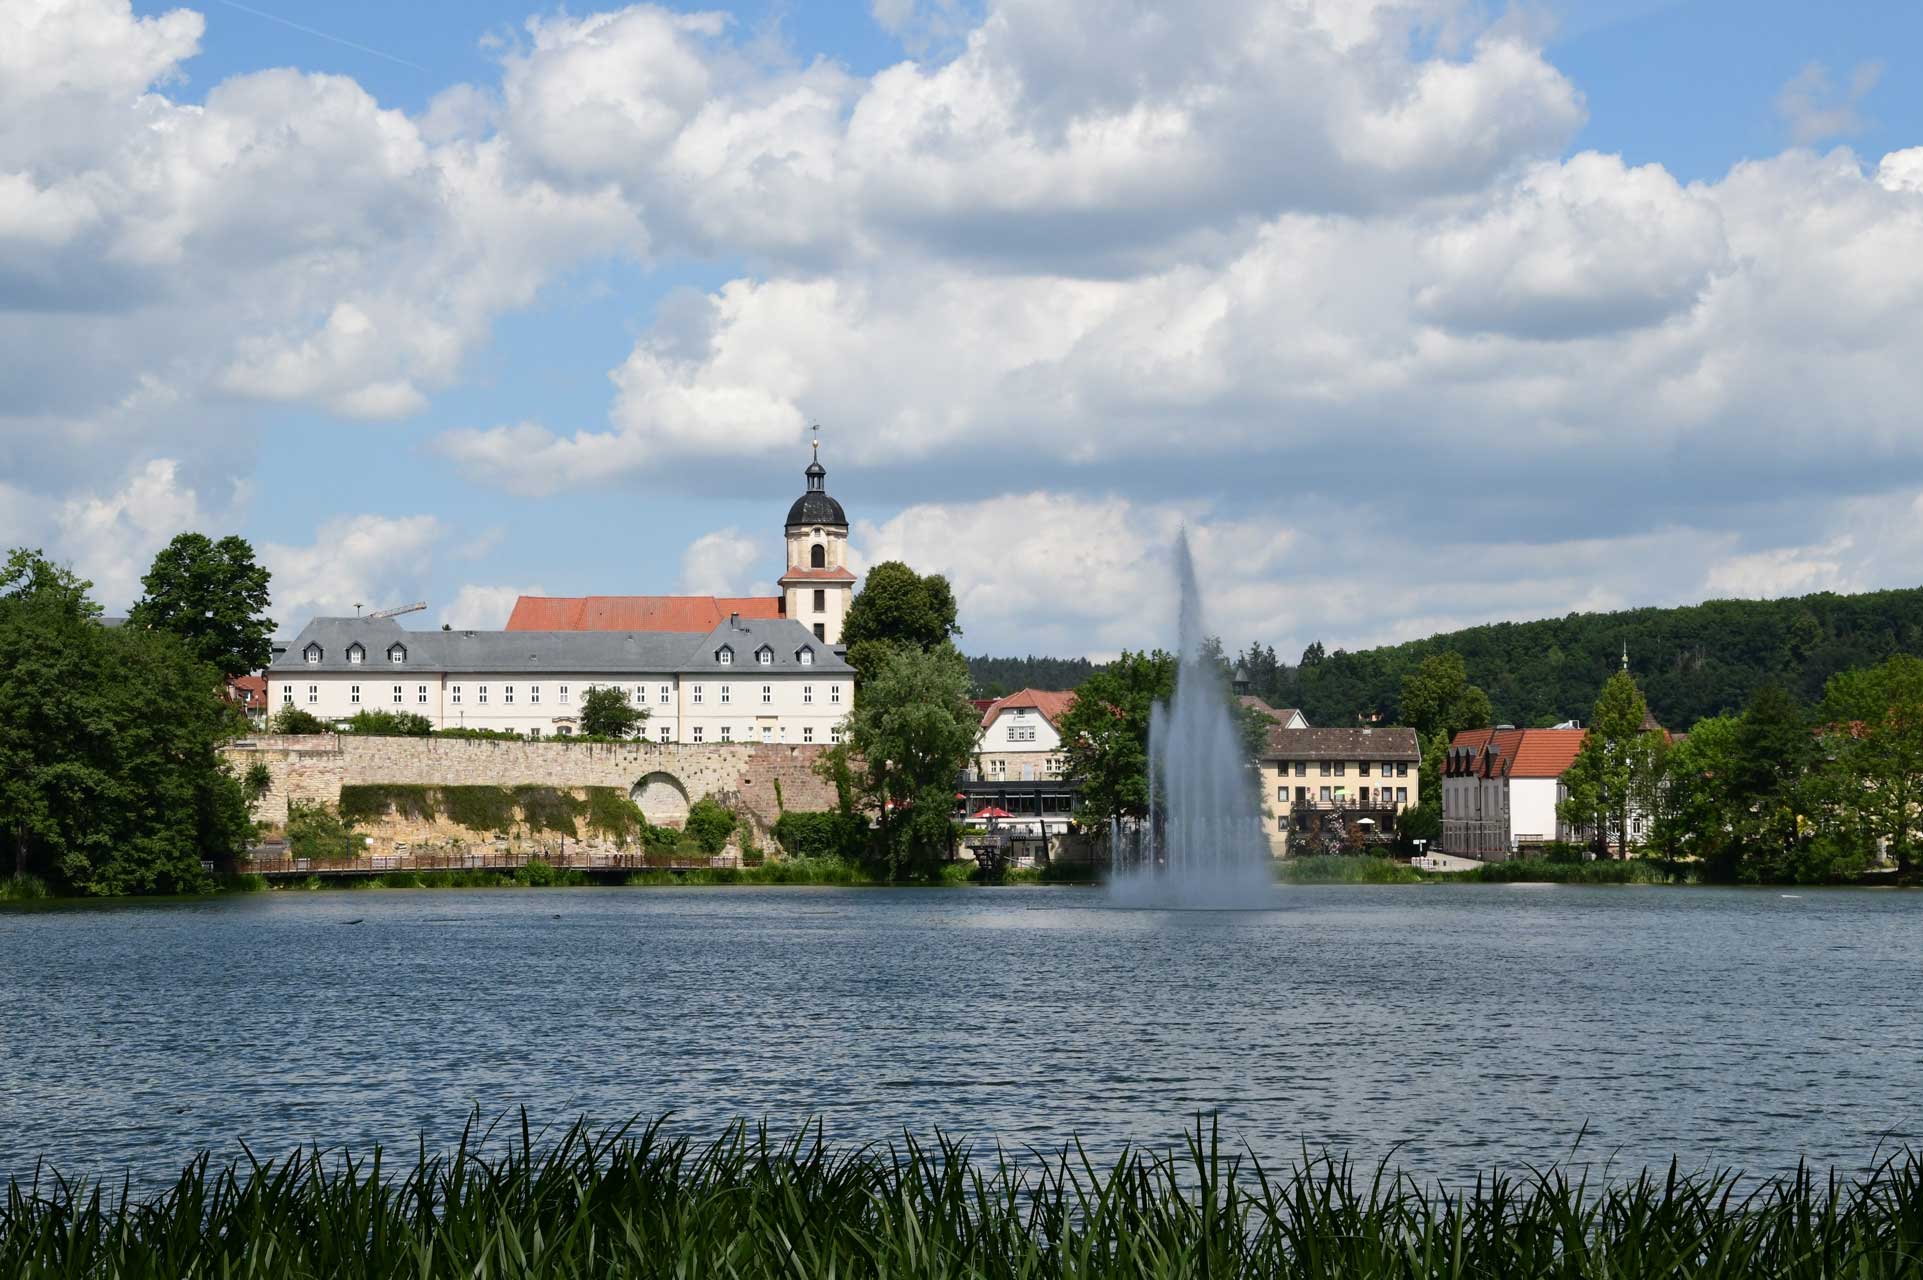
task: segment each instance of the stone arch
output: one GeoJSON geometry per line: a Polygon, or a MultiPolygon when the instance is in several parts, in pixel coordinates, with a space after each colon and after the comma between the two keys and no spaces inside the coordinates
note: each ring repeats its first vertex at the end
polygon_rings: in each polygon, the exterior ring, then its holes
{"type": "Polygon", "coordinates": [[[654,825],[679,827],[685,824],[689,812],[690,802],[686,789],[679,779],[664,771],[655,771],[644,776],[631,787],[630,798],[642,811],[648,822],[654,825]]]}

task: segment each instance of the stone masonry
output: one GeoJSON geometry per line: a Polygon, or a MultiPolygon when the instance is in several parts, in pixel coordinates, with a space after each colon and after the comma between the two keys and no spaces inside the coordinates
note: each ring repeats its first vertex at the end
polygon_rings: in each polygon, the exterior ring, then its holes
{"type": "MultiPolygon", "coordinates": [[[[289,801],[338,803],[342,786],[377,784],[444,786],[486,785],[491,786],[541,785],[567,789],[600,786],[635,794],[646,780],[648,797],[670,796],[677,788],[687,804],[710,794],[747,816],[764,835],[782,809],[819,812],[836,807],[834,786],[813,773],[813,765],[828,748],[819,745],[599,743],[325,735],[262,735],[236,742],[223,752],[242,775],[256,762],[267,764],[272,782],[252,814],[256,820],[274,826],[286,822],[289,801]]],[[[652,798],[642,800],[650,819],[679,826],[673,805],[658,811],[652,798]]]]}

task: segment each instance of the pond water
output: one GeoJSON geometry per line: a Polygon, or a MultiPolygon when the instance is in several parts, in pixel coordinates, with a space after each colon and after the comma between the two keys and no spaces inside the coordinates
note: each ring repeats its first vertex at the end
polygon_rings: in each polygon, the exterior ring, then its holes
{"type": "Polygon", "coordinates": [[[1179,1141],[1198,1113],[1219,1117],[1224,1136],[1277,1163],[1324,1146],[1454,1180],[1498,1164],[1570,1162],[1625,1169],[1669,1160],[1775,1172],[1808,1160],[1854,1170],[1888,1147],[1923,1143],[1923,895],[1896,892],[1467,886],[1290,888],[1279,910],[1255,913],[1112,911],[1097,890],[671,889],[289,892],[180,903],[0,910],[0,1176],[29,1175],[39,1157],[71,1175],[165,1177],[195,1148],[282,1154],[293,1144],[449,1143],[473,1107],[489,1117],[525,1105],[536,1125],[676,1113],[676,1125],[705,1136],[738,1115],[789,1129],[810,1116],[851,1142],[941,1130],[987,1143],[1052,1148],[1079,1133],[1094,1152],[1179,1141]]]}

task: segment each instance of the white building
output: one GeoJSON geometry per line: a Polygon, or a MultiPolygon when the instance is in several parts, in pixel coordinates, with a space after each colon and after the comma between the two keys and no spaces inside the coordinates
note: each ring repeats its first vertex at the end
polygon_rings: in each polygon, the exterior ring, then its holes
{"type": "Polygon", "coordinates": [[[1441,771],[1443,823],[1439,852],[1486,860],[1501,860],[1568,836],[1557,817],[1562,775],[1574,760],[1586,734],[1583,729],[1521,729],[1503,728],[1459,732],[1452,743],[1441,771]]]}
{"type": "Polygon", "coordinates": [[[313,619],[267,671],[269,710],[297,707],[332,723],[366,710],[424,715],[433,727],[503,730],[541,737],[575,735],[582,698],[591,687],[614,686],[648,716],[638,733],[652,741],[694,744],[724,742],[827,744],[836,742],[853,701],[853,670],[834,650],[791,619],[731,619],[705,635],[677,632],[407,631],[393,619],[329,617],[313,619]]]}
{"type": "Polygon", "coordinates": [[[1074,692],[1025,689],[992,702],[984,712],[976,750],[978,780],[988,782],[1060,780],[1063,776],[1062,740],[1059,728],[1060,718],[1074,702],[1074,692]]]}

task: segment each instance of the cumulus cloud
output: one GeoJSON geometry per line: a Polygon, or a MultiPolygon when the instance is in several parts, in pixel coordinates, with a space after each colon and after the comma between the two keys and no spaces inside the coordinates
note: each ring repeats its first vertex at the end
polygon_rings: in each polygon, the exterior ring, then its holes
{"type": "Polygon", "coordinates": [[[1780,89],[1774,105],[1787,126],[1793,141],[1800,145],[1857,134],[1867,126],[1858,108],[1882,78],[1883,66],[1880,61],[1864,61],[1853,68],[1844,86],[1833,85],[1828,68],[1819,62],[1809,63],[1780,89]]]}
{"type": "Polygon", "coordinates": [[[445,532],[442,523],[430,514],[398,517],[364,514],[335,517],[320,526],[312,543],[301,546],[265,542],[260,548],[260,559],[271,571],[274,616],[289,634],[307,615],[352,616],[359,605],[364,612],[398,605],[423,597],[434,553],[445,532]]]}
{"type": "Polygon", "coordinates": [[[768,539],[748,536],[738,529],[730,527],[703,535],[689,545],[682,557],[681,589],[684,593],[700,595],[741,596],[772,593],[772,587],[754,578],[756,570],[768,557],[771,549],[768,539]]]}
{"type": "Polygon", "coordinates": [[[544,596],[547,591],[539,584],[522,586],[486,585],[469,583],[460,587],[451,603],[440,612],[439,622],[457,629],[498,629],[504,626],[520,595],[544,596]]]}
{"type": "Polygon", "coordinates": [[[197,493],[182,484],[176,461],[157,458],[136,469],[121,488],[108,494],[69,498],[53,514],[57,550],[94,584],[94,598],[112,608],[122,608],[140,595],[140,583],[157,552],[178,532],[196,528],[203,515],[197,493]]]}

